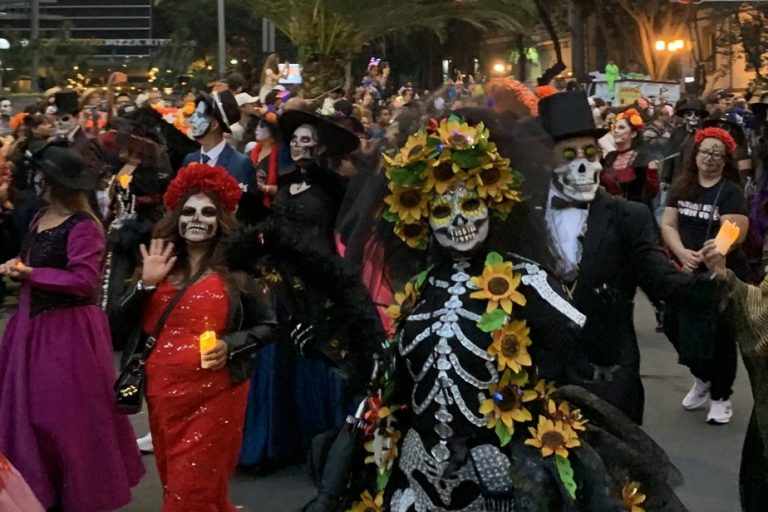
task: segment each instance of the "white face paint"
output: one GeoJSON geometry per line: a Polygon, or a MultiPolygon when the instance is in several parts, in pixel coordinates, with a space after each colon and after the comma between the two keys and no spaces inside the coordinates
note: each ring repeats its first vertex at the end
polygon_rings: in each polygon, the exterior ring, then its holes
{"type": "Polygon", "coordinates": [[[272,138],[271,132],[267,126],[263,122],[259,122],[259,123],[255,131],[255,139],[258,143],[272,138]]]}
{"type": "Polygon", "coordinates": [[[486,240],[489,230],[489,211],[485,202],[474,190],[467,190],[465,184],[461,182],[445,193],[435,197],[430,205],[429,223],[433,236],[439,245],[451,251],[458,253],[469,253],[476,249],[486,240]]]}
{"type": "Polygon", "coordinates": [[[290,152],[292,160],[299,165],[305,165],[310,163],[315,160],[318,156],[324,152],[325,148],[321,146],[316,128],[308,123],[297,127],[292,136],[290,143],[290,152]]]}
{"type": "Polygon", "coordinates": [[[561,164],[554,169],[553,185],[570,200],[581,202],[589,202],[593,200],[599,187],[599,178],[602,167],[599,161],[599,155],[595,139],[591,137],[576,137],[557,142],[555,148],[556,155],[559,155],[561,164]]]}
{"type": "Polygon", "coordinates": [[[683,117],[685,124],[686,130],[692,133],[698,128],[700,124],[701,116],[699,112],[691,110],[686,112],[683,117]]]}
{"type": "Polygon", "coordinates": [[[0,114],[7,116],[11,116],[13,112],[12,104],[11,101],[6,99],[7,100],[0,101],[0,114]]]}
{"type": "Polygon", "coordinates": [[[211,122],[209,117],[206,113],[207,108],[205,103],[201,101],[198,104],[195,111],[189,119],[190,129],[190,134],[195,138],[200,138],[206,135],[209,131],[211,122]]]}
{"type": "Polygon", "coordinates": [[[203,193],[199,193],[192,196],[185,202],[181,210],[181,214],[179,218],[179,235],[189,243],[198,243],[205,242],[214,238],[218,230],[217,207],[209,197],[203,193]]]}
{"type": "Polygon", "coordinates": [[[46,183],[44,175],[42,171],[36,171],[33,175],[31,179],[31,183],[35,193],[38,197],[42,198],[45,192],[46,188],[46,183]]]}
{"type": "Polygon", "coordinates": [[[78,121],[78,115],[66,113],[58,114],[55,115],[54,126],[54,131],[55,135],[62,137],[69,135],[69,133],[73,131],[77,125],[78,121]]]}
{"type": "Polygon", "coordinates": [[[618,149],[623,150],[628,149],[631,145],[633,140],[637,134],[631,126],[627,119],[621,119],[614,124],[613,131],[614,139],[618,149]]]}

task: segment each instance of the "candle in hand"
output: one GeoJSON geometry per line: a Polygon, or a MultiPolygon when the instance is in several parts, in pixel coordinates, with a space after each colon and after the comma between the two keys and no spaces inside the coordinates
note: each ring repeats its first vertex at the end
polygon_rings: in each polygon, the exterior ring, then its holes
{"type": "Polygon", "coordinates": [[[718,253],[725,256],[736,241],[740,234],[740,228],[734,223],[726,220],[723,223],[715,239],[715,247],[718,253]]]}
{"type": "MultiPolygon", "coordinates": [[[[205,331],[199,338],[199,344],[201,356],[207,353],[216,347],[217,340],[215,331],[205,331]]],[[[210,364],[201,360],[201,368],[209,368],[210,364]]]]}

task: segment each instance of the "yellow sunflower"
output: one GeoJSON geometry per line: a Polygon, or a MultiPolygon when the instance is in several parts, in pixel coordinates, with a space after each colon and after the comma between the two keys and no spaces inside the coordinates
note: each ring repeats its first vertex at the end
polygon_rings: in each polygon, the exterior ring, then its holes
{"type": "Polygon", "coordinates": [[[359,501],[352,505],[346,512],[384,512],[383,500],[384,502],[383,491],[376,494],[375,499],[370,492],[366,490],[361,495],[359,501]]]}
{"type": "Polygon", "coordinates": [[[524,307],[527,299],[517,290],[521,281],[521,276],[513,272],[511,262],[502,262],[486,265],[481,276],[471,278],[471,283],[480,290],[472,293],[469,297],[480,299],[488,299],[487,312],[495,311],[500,305],[505,313],[511,314],[514,303],[524,307]]]}
{"type": "Polygon", "coordinates": [[[405,144],[397,154],[393,157],[384,154],[385,161],[390,165],[394,166],[405,167],[427,158],[431,151],[427,144],[428,138],[427,134],[425,130],[421,130],[417,133],[409,136],[405,144]]]}
{"type": "Polygon", "coordinates": [[[627,512],[645,512],[645,509],[639,506],[646,501],[646,496],[640,492],[640,484],[636,482],[628,482],[622,489],[622,500],[627,512]]]}
{"type": "Polygon", "coordinates": [[[478,130],[457,118],[450,118],[442,121],[438,128],[438,134],[444,145],[448,148],[462,150],[470,147],[477,143],[478,139],[478,130]]]}
{"type": "Polygon", "coordinates": [[[401,220],[407,223],[413,223],[418,221],[428,213],[428,196],[418,188],[403,187],[398,185],[391,185],[392,193],[385,198],[385,203],[389,205],[389,211],[394,214],[398,215],[401,220]]]}
{"type": "Polygon", "coordinates": [[[556,390],[556,386],[554,382],[547,382],[542,379],[537,381],[533,389],[537,394],[537,398],[540,400],[550,400],[552,395],[556,390]]]}
{"type": "Polygon", "coordinates": [[[479,412],[487,417],[487,427],[492,430],[500,419],[510,434],[514,432],[514,422],[522,423],[532,419],[531,413],[525,408],[524,404],[537,398],[536,392],[522,389],[521,384],[511,383],[509,373],[505,373],[497,384],[491,385],[488,390],[491,397],[482,401],[480,405],[479,412]]]}
{"type": "Polygon", "coordinates": [[[497,199],[503,199],[504,193],[510,189],[510,184],[513,180],[512,170],[509,166],[509,160],[501,160],[495,163],[490,163],[481,167],[477,170],[473,172],[475,187],[480,197],[484,198],[489,197],[497,199]]]}
{"type": "Polygon", "coordinates": [[[399,323],[404,316],[414,307],[418,298],[418,291],[413,281],[406,283],[406,284],[402,292],[396,292],[394,296],[395,303],[389,306],[386,311],[387,314],[395,324],[399,323]]]}
{"type": "Polygon", "coordinates": [[[421,249],[426,248],[426,244],[429,236],[429,230],[427,225],[423,222],[398,222],[395,226],[394,233],[410,247],[417,249],[421,249]]]}
{"type": "Polygon", "coordinates": [[[530,366],[532,363],[531,357],[526,348],[533,343],[529,337],[530,329],[527,325],[525,320],[520,321],[515,320],[492,332],[493,344],[487,349],[490,354],[496,356],[498,369],[500,371],[509,368],[516,373],[520,372],[523,366],[530,366]]]}
{"type": "Polygon", "coordinates": [[[376,465],[380,474],[384,474],[391,469],[398,455],[398,445],[401,435],[394,427],[391,426],[386,428],[383,432],[378,429],[374,432],[374,438],[364,444],[364,448],[369,454],[364,461],[366,464],[370,463],[376,465]]]}
{"type": "Polygon", "coordinates": [[[450,151],[447,150],[442,153],[440,158],[433,162],[428,167],[425,175],[426,179],[424,190],[428,192],[433,190],[439,194],[444,194],[459,181],[465,180],[467,176],[464,170],[452,163],[450,159],[450,151]]]}
{"type": "Polygon", "coordinates": [[[554,420],[561,421],[573,430],[582,431],[586,429],[585,424],[589,421],[582,417],[580,409],[575,409],[571,410],[571,405],[563,400],[558,406],[555,401],[549,399],[547,403],[547,409],[549,417],[554,420]]]}
{"type": "Polygon", "coordinates": [[[543,457],[548,457],[555,454],[568,458],[568,448],[574,448],[580,446],[580,442],[575,432],[568,426],[557,420],[553,421],[543,416],[539,416],[538,428],[528,427],[533,438],[526,440],[525,444],[535,447],[540,449],[543,457]]]}

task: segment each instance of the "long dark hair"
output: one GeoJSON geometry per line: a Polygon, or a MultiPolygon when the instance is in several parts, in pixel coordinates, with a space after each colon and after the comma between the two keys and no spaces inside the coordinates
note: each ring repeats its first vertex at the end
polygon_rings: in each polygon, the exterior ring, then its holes
{"type": "MultiPolygon", "coordinates": [[[[696,157],[701,143],[696,143],[684,156],[683,165],[673,184],[670,194],[678,199],[686,201],[696,201],[705,190],[699,183],[698,176],[698,168],[696,164],[696,157]]],[[[722,174],[722,178],[731,180],[740,185],[738,168],[733,154],[725,154],[725,163],[722,174]]]]}
{"type": "Polygon", "coordinates": [[[267,58],[264,64],[261,75],[261,85],[264,85],[266,78],[266,72],[269,68],[275,75],[279,75],[278,55],[275,53],[271,53],[267,58]]]}
{"type": "Polygon", "coordinates": [[[50,182],[45,185],[49,188],[50,194],[50,202],[59,204],[74,214],[82,213],[90,217],[100,226],[102,225],[101,219],[96,214],[93,209],[87,192],[79,191],[64,187],[54,182],[50,182]]]}
{"type": "Polygon", "coordinates": [[[238,223],[234,213],[222,208],[216,194],[207,191],[197,190],[192,190],[179,202],[177,207],[169,212],[157,222],[153,231],[153,238],[159,238],[174,244],[177,260],[170,274],[180,274],[184,282],[192,276],[186,242],[179,233],[179,221],[183,207],[191,196],[202,193],[209,197],[217,206],[217,212],[218,230],[209,247],[208,251],[201,261],[201,267],[209,268],[215,271],[222,277],[231,289],[245,290],[245,280],[243,275],[230,273],[224,263],[224,256],[221,241],[228,237],[238,229],[238,223]]]}

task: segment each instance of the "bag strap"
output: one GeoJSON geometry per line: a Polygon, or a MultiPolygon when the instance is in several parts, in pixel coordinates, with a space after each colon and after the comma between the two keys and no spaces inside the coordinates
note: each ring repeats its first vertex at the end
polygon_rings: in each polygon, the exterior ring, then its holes
{"type": "Polygon", "coordinates": [[[715,214],[724,184],[727,178],[723,177],[721,179],[719,187],[715,198],[713,202],[712,209],[708,221],[706,232],[706,238],[710,237],[715,214]]]}
{"type": "Polygon", "coordinates": [[[204,267],[198,270],[189,280],[187,280],[170,301],[164,310],[153,330],[146,342],[145,347],[140,357],[140,360],[143,364],[147,360],[156,343],[161,331],[170,315],[172,311],[181,299],[188,287],[195,282],[208,270],[204,267]]]}

